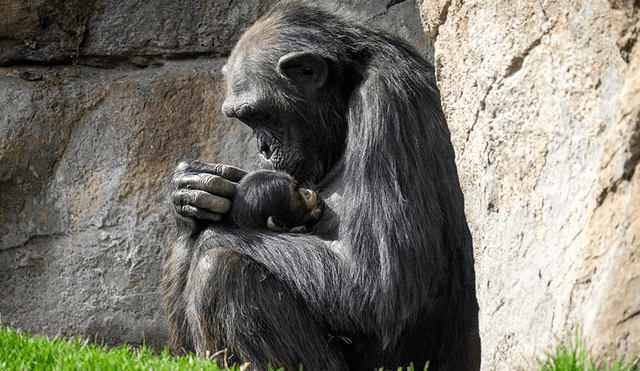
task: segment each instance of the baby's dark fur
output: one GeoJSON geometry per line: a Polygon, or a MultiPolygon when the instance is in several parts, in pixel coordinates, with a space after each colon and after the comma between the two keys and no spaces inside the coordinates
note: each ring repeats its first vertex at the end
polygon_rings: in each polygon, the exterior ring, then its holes
{"type": "Polygon", "coordinates": [[[292,190],[296,192],[299,188],[291,176],[283,172],[264,170],[247,174],[238,184],[232,199],[232,207],[229,214],[231,219],[241,228],[249,230],[254,229],[269,229],[267,221],[271,217],[278,221],[283,229],[299,232],[306,231],[307,220],[297,217],[303,210],[292,210],[292,190]]]}

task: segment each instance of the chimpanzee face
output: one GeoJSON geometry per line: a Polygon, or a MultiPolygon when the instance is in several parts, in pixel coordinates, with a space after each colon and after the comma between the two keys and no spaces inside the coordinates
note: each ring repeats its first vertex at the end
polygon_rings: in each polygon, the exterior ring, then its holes
{"type": "Polygon", "coordinates": [[[315,184],[322,180],[342,152],[347,130],[341,110],[334,105],[336,90],[325,86],[330,72],[327,62],[322,56],[309,52],[274,49],[270,44],[256,44],[242,38],[231,54],[223,70],[227,85],[227,97],[221,109],[226,116],[236,118],[252,128],[259,152],[268,167],[288,173],[304,185],[315,184]]]}
{"type": "Polygon", "coordinates": [[[297,224],[302,225],[306,225],[315,222],[321,215],[323,211],[323,202],[316,192],[312,190],[296,186],[293,182],[291,185],[291,212],[292,220],[296,221],[297,224]]]}

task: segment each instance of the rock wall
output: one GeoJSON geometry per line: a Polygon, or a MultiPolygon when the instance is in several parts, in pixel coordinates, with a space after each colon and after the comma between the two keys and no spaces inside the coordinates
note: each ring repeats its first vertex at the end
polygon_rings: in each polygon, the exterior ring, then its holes
{"type": "Polygon", "coordinates": [[[199,157],[209,161],[231,162],[249,166],[256,157],[249,149],[250,132],[238,124],[224,119],[220,111],[223,88],[217,72],[223,63],[216,60],[163,62],[163,66],[141,70],[125,69],[104,70],[86,67],[5,69],[0,85],[1,126],[0,197],[2,208],[0,215],[0,310],[3,323],[53,336],[59,331],[104,337],[108,343],[139,342],[144,332],[152,345],[161,345],[165,340],[159,285],[164,241],[173,232],[167,196],[171,170],[180,158],[199,157]],[[34,81],[23,80],[24,75],[39,77],[34,81]]]}
{"type": "Polygon", "coordinates": [[[459,171],[466,200],[467,213],[474,235],[482,344],[482,370],[535,369],[535,360],[576,329],[592,348],[593,355],[605,358],[615,352],[640,357],[640,170],[640,48],[636,42],[640,30],[638,1],[607,0],[481,1],[441,0],[420,2],[425,32],[435,40],[435,62],[442,101],[457,152],[459,171]]]}
{"type": "MultiPolygon", "coordinates": [[[[211,1],[123,0],[97,0],[82,2],[51,0],[0,0],[0,321],[31,332],[49,335],[79,333],[104,339],[108,344],[141,343],[144,334],[147,345],[162,347],[166,341],[159,284],[165,242],[173,233],[168,187],[172,171],[181,159],[197,158],[204,161],[227,163],[254,170],[259,159],[249,129],[220,113],[224,93],[220,73],[224,59],[244,29],[272,4],[273,0],[228,2],[211,1]]],[[[433,59],[432,44],[423,32],[416,2],[343,0],[335,3],[361,13],[363,21],[390,29],[414,43],[427,57],[433,59]]]]}

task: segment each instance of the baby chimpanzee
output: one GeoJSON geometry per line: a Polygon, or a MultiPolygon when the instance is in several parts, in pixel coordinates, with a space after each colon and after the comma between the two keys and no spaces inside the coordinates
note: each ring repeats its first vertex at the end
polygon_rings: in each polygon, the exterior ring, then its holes
{"type": "Polygon", "coordinates": [[[239,182],[235,191],[230,212],[231,219],[239,226],[246,229],[268,229],[278,232],[305,232],[307,226],[318,220],[323,212],[323,203],[320,197],[312,190],[299,187],[291,176],[283,172],[268,170],[262,170],[249,173],[239,182]]]}

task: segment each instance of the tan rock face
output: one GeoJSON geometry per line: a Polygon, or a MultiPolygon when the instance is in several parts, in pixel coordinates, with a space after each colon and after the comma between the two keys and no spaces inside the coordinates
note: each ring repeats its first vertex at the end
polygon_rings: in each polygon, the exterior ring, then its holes
{"type": "Polygon", "coordinates": [[[424,27],[435,39],[435,62],[443,106],[452,132],[468,214],[475,240],[481,333],[483,344],[483,370],[508,370],[535,365],[535,360],[576,328],[598,356],[618,351],[634,357],[640,353],[640,231],[638,162],[640,154],[640,46],[635,45],[638,34],[638,10],[631,1],[579,1],[512,2],[504,0],[464,2],[453,0],[420,3],[424,27]]]}
{"type": "Polygon", "coordinates": [[[22,329],[54,336],[58,331],[102,337],[109,343],[141,343],[143,334],[147,336],[147,344],[162,347],[166,340],[159,289],[163,246],[173,232],[167,189],[173,169],[181,159],[198,158],[212,162],[226,162],[249,168],[256,167],[257,160],[249,129],[224,117],[219,111],[224,95],[220,76],[221,60],[165,61],[164,66],[143,70],[121,68],[110,70],[81,67],[38,69],[40,78],[34,81],[24,80],[25,73],[33,68],[0,68],[0,98],[2,123],[0,130],[0,199],[6,207],[0,208],[0,312],[2,322],[22,329]],[[222,152],[223,146],[232,146],[237,152],[222,152]]]}

